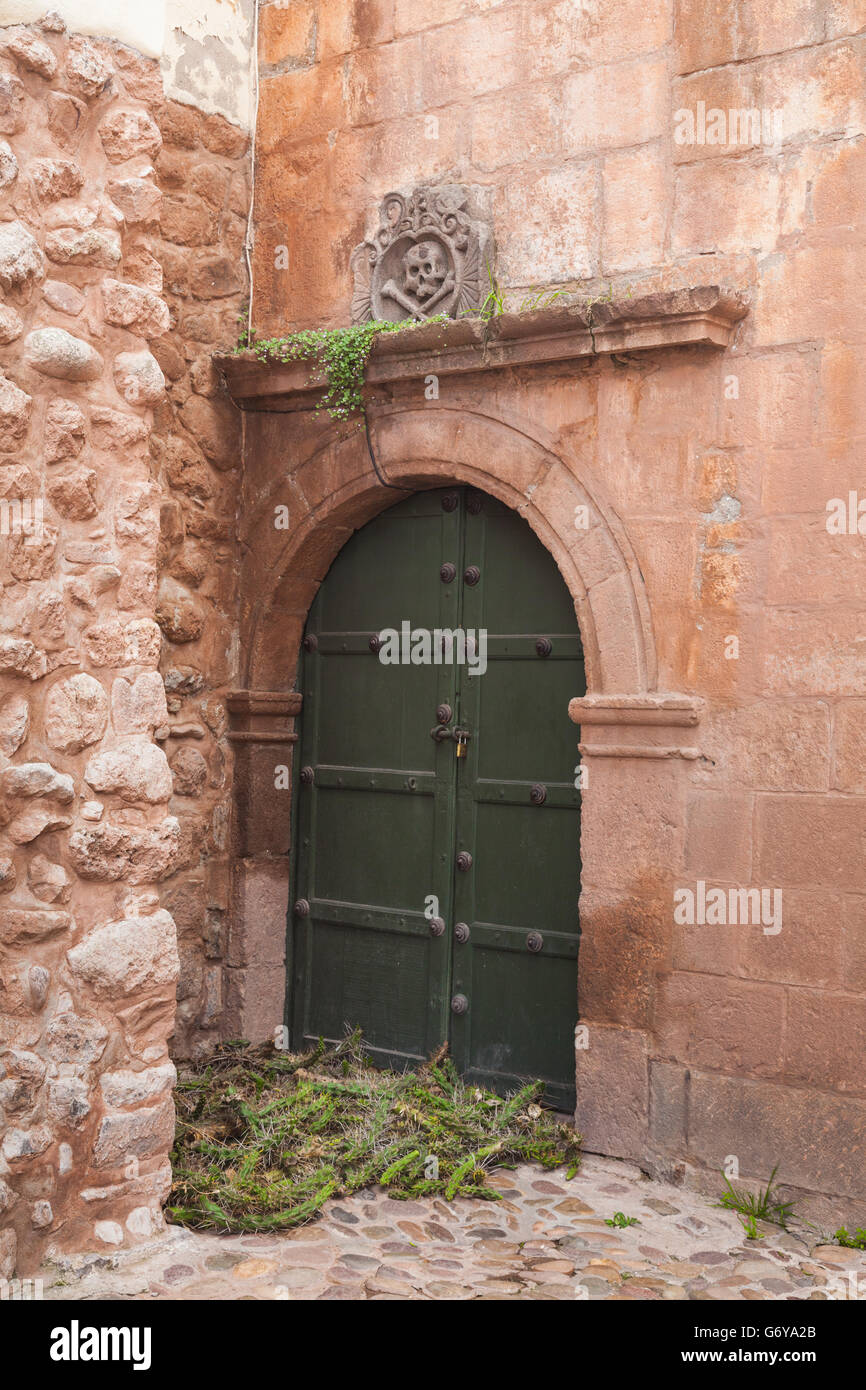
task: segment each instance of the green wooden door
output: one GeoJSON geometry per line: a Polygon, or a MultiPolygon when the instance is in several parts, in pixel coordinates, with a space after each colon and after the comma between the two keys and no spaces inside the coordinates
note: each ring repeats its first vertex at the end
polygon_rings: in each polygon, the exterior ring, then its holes
{"type": "Polygon", "coordinates": [[[568,699],[585,691],[583,660],[572,602],[554,562],[523,520],[487,495],[461,488],[421,493],[378,516],[351,539],[330,569],[309,614],[300,680],[304,701],[297,758],[295,874],[290,929],[291,1027],[295,1047],[319,1037],[340,1038],[347,1024],[362,1026],[370,1054],[381,1063],[403,1066],[423,1059],[447,1038],[462,1074],[504,1091],[527,1078],[543,1078],[549,1100],[564,1109],[574,1105],[573,1029],[576,1022],[579,872],[579,794],[574,785],[577,731],[567,718],[568,699]],[[459,633],[475,636],[475,649],[461,650],[459,633]],[[459,634],[444,651],[437,632],[459,634]],[[399,652],[387,632],[406,633],[399,652]]]}

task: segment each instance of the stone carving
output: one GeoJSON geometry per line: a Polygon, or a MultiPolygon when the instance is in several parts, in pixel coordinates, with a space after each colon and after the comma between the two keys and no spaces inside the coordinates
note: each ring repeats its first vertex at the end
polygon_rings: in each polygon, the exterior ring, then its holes
{"type": "Polygon", "coordinates": [[[349,262],[355,278],[351,321],[359,324],[373,319],[397,322],[407,319],[422,320],[443,314],[453,318],[480,310],[487,279],[486,264],[492,261],[493,249],[490,227],[468,215],[466,190],[451,185],[418,188],[408,197],[394,191],[386,196],[380,208],[380,225],[373,238],[355,247],[349,262]]]}

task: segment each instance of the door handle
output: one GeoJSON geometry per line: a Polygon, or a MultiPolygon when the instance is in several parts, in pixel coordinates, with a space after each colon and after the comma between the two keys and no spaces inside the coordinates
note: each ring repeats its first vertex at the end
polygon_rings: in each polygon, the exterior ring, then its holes
{"type": "Polygon", "coordinates": [[[450,739],[456,742],[465,744],[470,739],[471,735],[469,731],[463,728],[451,728],[443,724],[439,724],[430,730],[430,736],[437,742],[441,742],[445,740],[450,739]]]}

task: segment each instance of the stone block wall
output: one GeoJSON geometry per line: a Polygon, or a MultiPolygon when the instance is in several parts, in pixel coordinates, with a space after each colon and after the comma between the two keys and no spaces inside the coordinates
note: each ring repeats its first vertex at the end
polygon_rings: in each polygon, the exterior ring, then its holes
{"type": "MultiPolygon", "coordinates": [[[[730,1154],[755,1178],[781,1161],[783,1180],[826,1197],[841,1218],[863,1222],[866,1010],[864,550],[863,271],[866,16],[852,0],[816,7],[659,0],[278,0],[260,5],[261,102],[257,129],[253,325],[261,334],[350,321],[352,249],[375,228],[383,195],[429,183],[461,183],[494,227],[497,277],[515,309],[554,289],[597,304],[690,286],[724,285],[751,303],[725,352],[676,347],[444,378],[434,400],[411,378],[371,394],[371,430],[383,469],[414,487],[458,477],[508,498],[559,556],[581,612],[606,634],[589,694],[610,702],[586,738],[580,1008],[591,1046],[578,1052],[578,1120],[590,1147],[666,1170],[714,1174],[730,1154]],[[782,930],[676,922],[674,893],[696,887],[782,890],[782,930]],[[616,703],[674,691],[702,709],[698,727],[671,736],[672,757],[645,754],[668,735],[644,705],[616,703]],[[620,689],[639,609],[646,678],[620,689]],[[587,494],[606,523],[575,539],[571,503],[587,494]],[[845,524],[826,524],[836,498],[845,524]]],[[[225,692],[240,684],[236,718],[287,735],[295,651],[309,600],[342,540],[385,504],[361,432],[303,411],[250,416],[243,433],[210,359],[234,342],[242,297],[251,158],[245,133],[213,109],[166,98],[162,64],[114,41],[75,35],[54,17],[0,34],[0,1274],[28,1271],[44,1249],[114,1248],[155,1234],[169,1180],[172,1061],[252,1021],[263,1036],[280,1021],[289,829],[287,806],[271,816],[273,749],[246,744],[235,818],[225,692]],[[274,501],[290,506],[286,570],[273,573],[256,524],[274,501]]]]}
{"type": "Polygon", "coordinates": [[[233,480],[240,453],[238,420],[210,366],[211,351],[234,342],[245,281],[243,254],[248,199],[247,136],[223,117],[165,100],[159,64],[118,43],[67,33],[59,15],[0,32],[0,968],[0,1276],[30,1268],[45,1249],[111,1249],[161,1230],[174,1116],[169,1038],[182,1055],[218,1029],[228,883],[230,756],[225,739],[224,689],[231,683],[234,657],[233,480]]]}
{"type": "MultiPolygon", "coordinates": [[[[451,0],[303,1],[262,6],[253,321],[260,332],[349,322],[351,249],[376,228],[380,198],[426,184],[462,184],[493,221],[497,274],[512,308],[547,290],[600,300],[717,283],[750,296],[750,309],[724,356],[687,351],[609,356],[567,373],[548,368],[502,378],[442,378],[437,402],[424,401],[422,384],[374,394],[372,420],[393,409],[476,410],[537,438],[618,517],[644,579],[658,665],[657,689],[692,694],[706,701],[693,759],[675,771],[632,758],[591,757],[583,820],[581,1011],[597,1041],[578,1056],[579,1121],[593,1149],[715,1172],[728,1154],[738,1155],[744,1172],[764,1177],[778,1160],[789,1182],[861,1205],[866,1191],[866,894],[866,763],[866,519],[864,331],[859,304],[866,259],[862,220],[866,171],[866,15],[857,3],[812,6],[680,0],[451,0]],[[674,891],[782,889],[783,927],[776,935],[757,925],[681,925],[674,920],[674,891]]],[[[510,457],[496,459],[495,474],[516,485],[520,469],[510,457]]],[[[281,424],[282,439],[303,442],[296,425],[281,424]]],[[[611,584],[606,602],[624,602],[611,584]]]]}

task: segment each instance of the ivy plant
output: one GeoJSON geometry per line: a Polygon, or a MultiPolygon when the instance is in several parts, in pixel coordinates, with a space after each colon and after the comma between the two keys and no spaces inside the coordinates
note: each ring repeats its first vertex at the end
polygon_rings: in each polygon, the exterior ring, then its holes
{"type": "MultiPolygon", "coordinates": [[[[332,419],[346,419],[363,410],[363,390],[367,365],[374,340],[379,334],[401,332],[419,325],[414,319],[395,322],[376,320],[348,327],[327,330],[309,329],[281,337],[259,338],[250,332],[246,315],[241,315],[241,326],[236,353],[251,351],[262,361],[281,362],[312,360],[318,362],[326,381],[325,391],[316,409],[326,408],[332,419]]],[[[428,323],[443,323],[449,321],[444,314],[424,321],[428,323]]]]}

